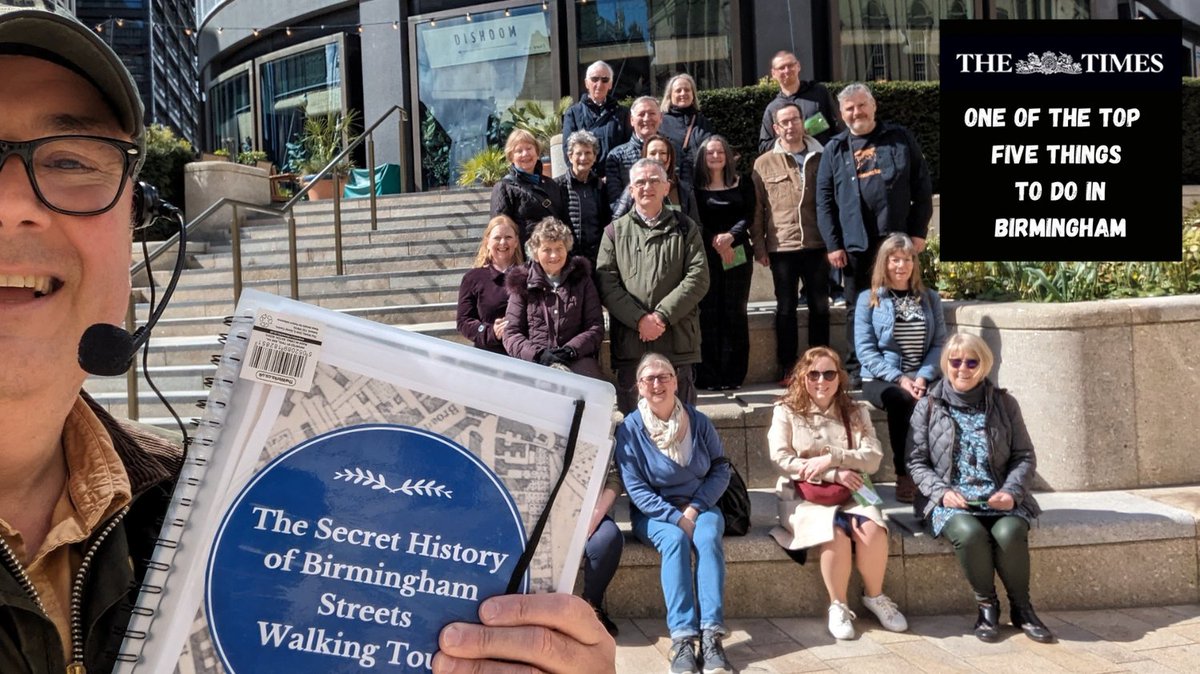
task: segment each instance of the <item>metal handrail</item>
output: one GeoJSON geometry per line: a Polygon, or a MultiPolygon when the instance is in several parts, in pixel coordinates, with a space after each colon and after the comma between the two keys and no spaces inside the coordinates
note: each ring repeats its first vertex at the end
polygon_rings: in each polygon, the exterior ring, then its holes
{"type": "MultiPolygon", "coordinates": [[[[224,206],[231,206],[233,220],[231,230],[234,284],[234,303],[240,297],[242,286],[242,270],[240,250],[240,227],[238,223],[238,210],[242,209],[287,218],[290,294],[292,299],[299,299],[297,240],[294,207],[318,181],[332,174],[335,167],[364,142],[368,143],[367,150],[369,167],[371,231],[377,230],[377,205],[375,191],[374,144],[373,133],[375,129],[394,113],[398,113],[398,137],[402,143],[405,137],[403,124],[410,119],[407,110],[395,104],[352,141],[286,202],[278,207],[266,206],[228,197],[221,197],[184,226],[189,235],[192,230],[224,206]]],[[[334,226],[336,274],[340,276],[344,273],[341,224],[340,189],[334,189],[334,226]]],[[[144,259],[131,265],[130,276],[134,277],[147,269],[149,265],[178,243],[180,236],[178,231],[149,252],[144,259]]],[[[127,415],[134,420],[138,419],[138,385],[136,374],[127,378],[127,415]]],[[[127,319],[129,330],[133,331],[134,313],[132,294],[127,319]]]]}

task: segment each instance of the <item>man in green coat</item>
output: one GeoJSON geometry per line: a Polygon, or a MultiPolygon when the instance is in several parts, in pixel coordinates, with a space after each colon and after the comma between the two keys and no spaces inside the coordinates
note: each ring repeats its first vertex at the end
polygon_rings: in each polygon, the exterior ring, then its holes
{"type": "Polygon", "coordinates": [[[709,287],[709,277],[700,227],[681,212],[664,208],[664,200],[670,188],[664,167],[653,159],[641,159],[630,170],[630,189],[634,199],[634,209],[614,221],[602,238],[597,264],[596,277],[602,302],[610,313],[610,339],[612,363],[617,375],[618,407],[627,414],[637,407],[636,364],[646,352],[656,352],[666,356],[677,370],[678,396],[686,404],[695,404],[694,365],[701,360],[698,304],[709,287]]]}

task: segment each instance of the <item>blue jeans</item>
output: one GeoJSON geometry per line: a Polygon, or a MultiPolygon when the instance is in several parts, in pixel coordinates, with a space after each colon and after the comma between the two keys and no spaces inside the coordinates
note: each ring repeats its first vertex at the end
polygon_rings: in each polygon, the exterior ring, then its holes
{"type": "Polygon", "coordinates": [[[645,543],[653,546],[661,555],[661,579],[667,614],[667,623],[672,639],[696,637],[709,630],[725,634],[723,607],[725,563],[722,541],[725,519],[717,507],[698,515],[692,541],[678,525],[646,518],[640,511],[631,507],[631,521],[634,533],[645,543]],[[695,572],[691,566],[695,557],[695,572]]]}

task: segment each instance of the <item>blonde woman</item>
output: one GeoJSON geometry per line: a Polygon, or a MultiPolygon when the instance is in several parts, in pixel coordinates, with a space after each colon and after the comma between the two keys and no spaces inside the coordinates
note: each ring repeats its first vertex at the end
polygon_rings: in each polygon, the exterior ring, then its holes
{"type": "Polygon", "coordinates": [[[505,155],[511,163],[508,174],[494,186],[491,199],[491,216],[508,215],[518,225],[518,234],[523,246],[536,223],[547,217],[554,217],[564,221],[568,220],[566,203],[561,186],[553,180],[542,175],[541,151],[539,143],[530,132],[516,128],[508,137],[505,147],[505,155]]]}
{"type": "Polygon", "coordinates": [[[993,579],[998,572],[1010,600],[1011,623],[1036,642],[1053,643],[1055,635],[1039,620],[1030,603],[1030,563],[1028,541],[1029,523],[1040,514],[1040,508],[1030,492],[1036,469],[1036,455],[1015,398],[988,379],[994,362],[993,352],[979,336],[957,332],[946,341],[940,360],[943,377],[916,406],[912,419],[909,468],[919,490],[928,500],[921,513],[935,536],[948,538],[974,594],[979,609],[974,634],[980,641],[991,642],[999,639],[1000,606],[993,579]]]}
{"type": "Polygon", "coordinates": [[[509,217],[501,215],[492,218],[486,228],[472,269],[465,274],[460,284],[457,308],[456,327],[460,334],[478,348],[505,354],[502,342],[507,322],[505,318],[508,300],[504,277],[508,270],[524,261],[518,238],[517,226],[509,217]]]}
{"type": "Polygon", "coordinates": [[[853,639],[855,613],[848,607],[847,596],[852,564],[857,567],[864,585],[863,605],[875,615],[886,630],[898,632],[907,630],[907,621],[883,590],[888,554],[887,527],[877,506],[859,504],[850,494],[864,485],[862,475],[876,471],[883,456],[865,405],[854,401],[847,392],[849,379],[835,351],[827,347],[813,347],[803,354],[792,370],[789,387],[776,404],[768,437],[769,452],[780,474],[777,486],[779,524],[770,533],[795,561],[804,563],[803,551],[812,549],[819,554],[821,574],[829,596],[828,629],[836,639],[853,639]],[[832,484],[843,486],[841,502],[828,504],[807,500],[801,490],[809,485],[820,487],[832,484]]]}

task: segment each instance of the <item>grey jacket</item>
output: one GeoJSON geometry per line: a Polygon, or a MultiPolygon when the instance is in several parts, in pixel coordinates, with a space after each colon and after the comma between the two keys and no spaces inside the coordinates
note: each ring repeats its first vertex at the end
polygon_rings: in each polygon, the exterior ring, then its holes
{"type": "MultiPolygon", "coordinates": [[[[988,378],[983,381],[986,416],[986,427],[990,450],[990,463],[992,478],[1001,490],[1014,495],[1014,512],[1024,513],[1031,520],[1042,512],[1030,491],[1036,470],[1036,456],[1017,401],[1006,390],[996,387],[988,378]]],[[[919,492],[917,505],[927,518],[950,489],[957,441],[956,429],[943,392],[948,383],[944,379],[934,384],[926,397],[918,401],[912,416],[907,443],[909,455],[908,470],[919,492]]]]}

